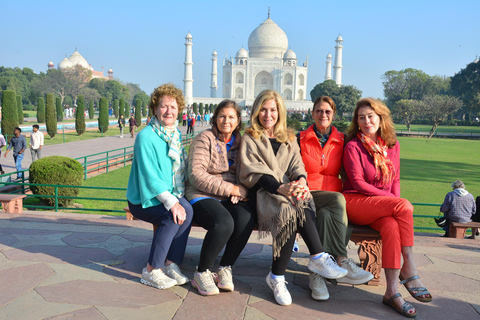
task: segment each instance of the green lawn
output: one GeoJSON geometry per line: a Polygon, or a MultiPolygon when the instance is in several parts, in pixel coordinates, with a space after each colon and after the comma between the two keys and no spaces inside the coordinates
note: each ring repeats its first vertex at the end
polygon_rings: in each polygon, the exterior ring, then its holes
{"type": "MultiPolygon", "coordinates": [[[[480,133],[480,126],[447,126],[439,125],[437,128],[436,132],[453,133],[480,133]]],[[[431,130],[432,126],[430,125],[412,125],[410,129],[411,132],[428,132],[431,130]]],[[[403,124],[395,124],[395,126],[396,130],[406,132],[407,130],[406,126],[403,124]]]]}

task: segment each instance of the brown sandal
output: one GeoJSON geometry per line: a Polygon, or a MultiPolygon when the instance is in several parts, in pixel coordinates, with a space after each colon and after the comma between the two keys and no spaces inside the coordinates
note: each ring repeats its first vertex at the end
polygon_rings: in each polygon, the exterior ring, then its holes
{"type": "Polygon", "coordinates": [[[427,303],[432,301],[432,296],[428,290],[424,287],[407,287],[406,284],[407,283],[414,280],[419,279],[419,275],[416,275],[404,280],[402,275],[399,276],[400,280],[400,284],[404,285],[404,286],[413,298],[421,302],[427,303]],[[427,295],[430,297],[419,297],[423,295],[427,295]]]}
{"type": "Polygon", "coordinates": [[[415,307],[406,301],[400,308],[393,300],[399,297],[401,297],[401,293],[397,293],[394,295],[389,299],[387,299],[384,295],[383,300],[383,304],[395,310],[402,315],[406,317],[413,318],[417,317],[417,312],[413,313],[411,313],[407,312],[415,307]]]}

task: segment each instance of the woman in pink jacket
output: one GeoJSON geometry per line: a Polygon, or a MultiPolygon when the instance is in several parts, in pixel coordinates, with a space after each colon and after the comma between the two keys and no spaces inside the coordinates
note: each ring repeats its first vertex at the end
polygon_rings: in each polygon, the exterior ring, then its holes
{"type": "Polygon", "coordinates": [[[241,127],[241,110],[234,101],[225,99],[217,106],[210,121],[212,128],[204,131],[197,135],[189,149],[188,182],[186,189],[186,196],[194,210],[194,221],[201,226],[208,230],[202,246],[199,263],[192,284],[203,295],[213,295],[219,293],[219,288],[226,291],[233,291],[232,266],[247,243],[254,226],[255,218],[253,213],[244,201],[247,195],[247,189],[238,182],[236,173],[241,136],[239,131],[241,127]],[[225,251],[220,262],[218,275],[211,272],[215,260],[225,246],[225,251]]]}

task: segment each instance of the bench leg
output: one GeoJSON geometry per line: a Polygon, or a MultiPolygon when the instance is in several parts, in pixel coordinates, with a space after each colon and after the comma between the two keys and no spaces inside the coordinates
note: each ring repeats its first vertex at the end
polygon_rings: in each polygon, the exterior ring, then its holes
{"type": "Polygon", "coordinates": [[[354,242],[359,245],[358,252],[359,258],[363,269],[370,272],[374,275],[374,279],[369,282],[368,281],[368,285],[379,285],[382,265],[382,240],[363,240],[354,242]]]}
{"type": "Polygon", "coordinates": [[[462,240],[465,236],[465,235],[467,228],[457,227],[453,227],[452,223],[451,225],[450,223],[449,230],[449,237],[456,238],[462,238],[462,240]]]}
{"type": "Polygon", "coordinates": [[[19,199],[18,199],[7,201],[2,202],[2,209],[4,213],[23,213],[23,199],[21,198],[19,199]]]}

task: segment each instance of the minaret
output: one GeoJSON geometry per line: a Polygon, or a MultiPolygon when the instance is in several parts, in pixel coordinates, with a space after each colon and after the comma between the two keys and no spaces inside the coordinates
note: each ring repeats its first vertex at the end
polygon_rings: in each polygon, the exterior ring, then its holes
{"type": "Polygon", "coordinates": [[[334,80],[338,86],[341,86],[342,78],[342,67],[343,69],[342,62],[342,52],[343,48],[342,44],[343,42],[343,38],[339,35],[336,40],[335,53],[335,63],[333,68],[334,68],[334,80]]]}
{"type": "Polygon", "coordinates": [[[193,37],[189,32],[185,38],[186,42],[185,43],[185,60],[184,65],[185,63],[184,84],[184,94],[186,101],[187,105],[191,105],[193,102],[193,71],[192,52],[192,48],[193,44],[192,41],[193,37]]]}
{"type": "Polygon", "coordinates": [[[325,80],[329,80],[332,79],[331,72],[332,57],[330,53],[329,53],[326,58],[326,63],[325,80]]]}
{"type": "Polygon", "coordinates": [[[212,54],[212,63],[211,82],[211,88],[210,97],[212,98],[216,98],[217,96],[217,87],[218,89],[217,82],[217,77],[218,73],[217,72],[217,53],[214,49],[214,51],[212,54]]]}

